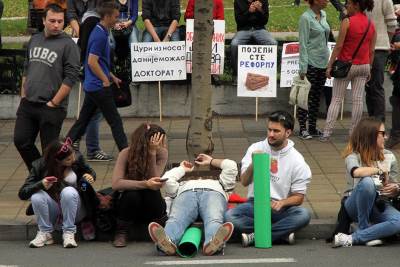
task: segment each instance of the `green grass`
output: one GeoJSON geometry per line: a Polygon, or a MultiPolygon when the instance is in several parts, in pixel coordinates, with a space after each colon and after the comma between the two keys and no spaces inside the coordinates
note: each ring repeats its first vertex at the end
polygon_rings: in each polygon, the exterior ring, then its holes
{"type": "MultiPolygon", "coordinates": [[[[298,21],[300,16],[306,9],[308,5],[302,5],[299,7],[286,6],[291,4],[294,0],[270,0],[270,15],[269,22],[267,26],[269,31],[274,32],[296,32],[298,27],[298,21]]],[[[27,16],[28,0],[4,0],[5,6],[4,17],[10,17],[27,16]]],[[[11,21],[1,21],[2,36],[17,36],[26,34],[26,19],[21,20],[11,21]]],[[[236,25],[234,17],[234,11],[229,8],[233,8],[233,0],[224,0],[226,28],[226,32],[236,32],[236,25]]],[[[338,14],[331,4],[326,10],[328,15],[328,20],[334,30],[338,30],[339,26],[338,14]]],[[[140,17],[137,22],[138,28],[143,30],[144,26],[140,17]]],[[[181,0],[181,6],[183,10],[187,4],[187,0],[181,0]]],[[[183,17],[184,14],[182,13],[180,24],[184,24],[183,17]]]]}

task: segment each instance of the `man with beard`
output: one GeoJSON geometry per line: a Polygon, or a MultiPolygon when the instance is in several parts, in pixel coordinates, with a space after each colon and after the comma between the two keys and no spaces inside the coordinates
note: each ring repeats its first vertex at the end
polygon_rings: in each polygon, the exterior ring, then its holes
{"type": "Polygon", "coordinates": [[[311,170],[301,154],[294,147],[294,142],[288,139],[293,132],[294,124],[294,119],[292,115],[285,111],[276,111],[271,114],[268,119],[266,140],[255,143],[250,146],[242,160],[240,181],[245,186],[249,186],[248,191],[248,201],[226,212],[225,217],[227,222],[232,222],[236,230],[239,230],[242,234],[242,245],[246,247],[254,244],[254,192],[253,173],[252,154],[257,153],[268,153],[271,159],[270,174],[271,210],[272,238],[272,242],[281,241],[285,241],[290,244],[294,244],[294,231],[304,227],[310,222],[310,214],[308,210],[300,206],[303,202],[307,190],[307,186],[311,179],[311,170]]]}

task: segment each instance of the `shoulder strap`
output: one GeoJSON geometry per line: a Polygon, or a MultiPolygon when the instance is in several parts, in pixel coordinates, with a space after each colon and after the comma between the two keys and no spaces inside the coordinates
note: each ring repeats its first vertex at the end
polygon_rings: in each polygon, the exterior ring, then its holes
{"type": "Polygon", "coordinates": [[[369,18],[368,20],[368,25],[366,30],[363,35],[363,36],[358,45],[352,56],[352,60],[353,60],[358,52],[358,51],[362,44],[365,39],[366,36],[369,30],[371,21],[370,20],[369,18]]]}

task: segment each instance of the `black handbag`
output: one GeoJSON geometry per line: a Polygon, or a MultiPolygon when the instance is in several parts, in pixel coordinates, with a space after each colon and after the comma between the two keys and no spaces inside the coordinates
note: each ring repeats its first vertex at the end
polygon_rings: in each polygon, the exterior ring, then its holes
{"type": "Polygon", "coordinates": [[[128,81],[122,81],[119,85],[119,89],[114,82],[111,86],[111,87],[113,94],[114,100],[117,107],[126,107],[131,105],[132,104],[132,100],[130,88],[130,82],[128,81]]]}
{"type": "Polygon", "coordinates": [[[336,59],[332,65],[331,76],[335,78],[343,78],[347,77],[352,65],[352,62],[359,50],[359,49],[363,42],[369,30],[370,26],[370,20],[368,20],[368,25],[366,30],[363,35],[363,36],[358,45],[352,56],[352,57],[351,61],[344,61],[336,59]]]}

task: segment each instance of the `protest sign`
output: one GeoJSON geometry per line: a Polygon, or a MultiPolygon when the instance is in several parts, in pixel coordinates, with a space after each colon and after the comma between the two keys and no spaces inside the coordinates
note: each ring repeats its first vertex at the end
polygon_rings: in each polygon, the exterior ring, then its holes
{"type": "Polygon", "coordinates": [[[131,43],[132,82],[153,81],[180,80],[186,80],[186,69],[185,64],[186,60],[185,53],[185,44],[184,40],[179,42],[162,42],[140,43],[131,43]]]}
{"type": "MultiPolygon", "coordinates": [[[[282,56],[281,68],[280,85],[281,88],[286,87],[291,87],[292,85],[293,78],[298,74],[299,70],[299,42],[293,42],[291,43],[286,43],[283,45],[282,56]]],[[[333,50],[335,46],[335,42],[328,42],[328,48],[331,56],[333,50]]],[[[329,87],[333,87],[333,78],[326,80],[325,86],[329,87]]]]}
{"type": "MultiPolygon", "coordinates": [[[[214,20],[214,31],[212,39],[211,69],[211,74],[223,74],[224,66],[224,61],[225,39],[225,20],[214,20]]],[[[186,67],[187,73],[192,73],[192,56],[194,29],[194,19],[187,19],[186,22],[186,67]]]]}
{"type": "Polygon", "coordinates": [[[242,45],[238,47],[238,84],[237,88],[238,92],[238,96],[257,97],[276,97],[277,55],[277,46],[253,45],[242,45]]]}

